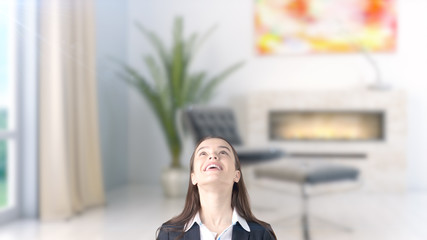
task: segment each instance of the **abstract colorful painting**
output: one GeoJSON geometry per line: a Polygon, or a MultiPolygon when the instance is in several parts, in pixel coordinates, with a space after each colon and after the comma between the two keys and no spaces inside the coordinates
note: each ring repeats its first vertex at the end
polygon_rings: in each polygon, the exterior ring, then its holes
{"type": "Polygon", "coordinates": [[[342,53],[359,51],[363,50],[377,52],[390,52],[396,49],[397,27],[396,0],[255,0],[255,38],[256,52],[261,55],[266,55],[286,53],[342,53]]]}

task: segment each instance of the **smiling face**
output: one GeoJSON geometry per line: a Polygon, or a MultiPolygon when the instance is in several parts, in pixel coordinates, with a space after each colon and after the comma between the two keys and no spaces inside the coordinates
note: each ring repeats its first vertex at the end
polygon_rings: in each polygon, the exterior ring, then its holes
{"type": "Polygon", "coordinates": [[[194,153],[193,170],[191,174],[191,180],[194,186],[195,185],[201,186],[210,185],[232,186],[234,182],[238,182],[240,179],[240,171],[236,169],[235,157],[231,146],[224,140],[217,138],[211,138],[205,140],[199,144],[194,153]]]}

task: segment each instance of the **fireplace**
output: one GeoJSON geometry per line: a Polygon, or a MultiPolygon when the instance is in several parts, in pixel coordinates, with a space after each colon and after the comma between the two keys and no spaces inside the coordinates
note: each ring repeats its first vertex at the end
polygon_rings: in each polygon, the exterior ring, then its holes
{"type": "Polygon", "coordinates": [[[313,162],[318,163],[322,162],[342,164],[358,167],[361,171],[365,190],[375,192],[389,191],[398,192],[405,190],[406,179],[405,175],[406,163],[406,97],[404,92],[399,90],[381,91],[354,90],[336,91],[332,90],[318,91],[303,91],[293,90],[291,91],[270,91],[253,93],[244,98],[240,103],[245,104],[237,109],[242,109],[240,117],[246,145],[251,146],[273,146],[281,147],[287,155],[280,162],[270,164],[287,164],[291,161],[308,163],[313,162]]]}
{"type": "Polygon", "coordinates": [[[271,111],[269,114],[269,136],[270,140],[279,141],[381,141],[385,139],[384,130],[384,113],[379,111],[323,111],[318,110],[314,111],[271,111]]]}

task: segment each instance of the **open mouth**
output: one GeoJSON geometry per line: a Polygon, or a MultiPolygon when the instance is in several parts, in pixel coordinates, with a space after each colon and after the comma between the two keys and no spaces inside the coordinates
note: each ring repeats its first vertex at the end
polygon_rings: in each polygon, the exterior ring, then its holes
{"type": "Polygon", "coordinates": [[[221,171],[222,169],[223,168],[219,165],[215,164],[210,164],[206,166],[204,170],[204,171],[217,170],[221,171]]]}

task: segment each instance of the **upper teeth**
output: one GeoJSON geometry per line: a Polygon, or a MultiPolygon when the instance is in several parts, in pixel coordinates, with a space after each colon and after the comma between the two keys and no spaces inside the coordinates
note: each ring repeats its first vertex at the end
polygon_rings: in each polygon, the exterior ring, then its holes
{"type": "Polygon", "coordinates": [[[220,169],[221,168],[217,165],[215,164],[211,164],[207,166],[206,169],[207,170],[211,168],[217,168],[219,171],[220,169]]]}

